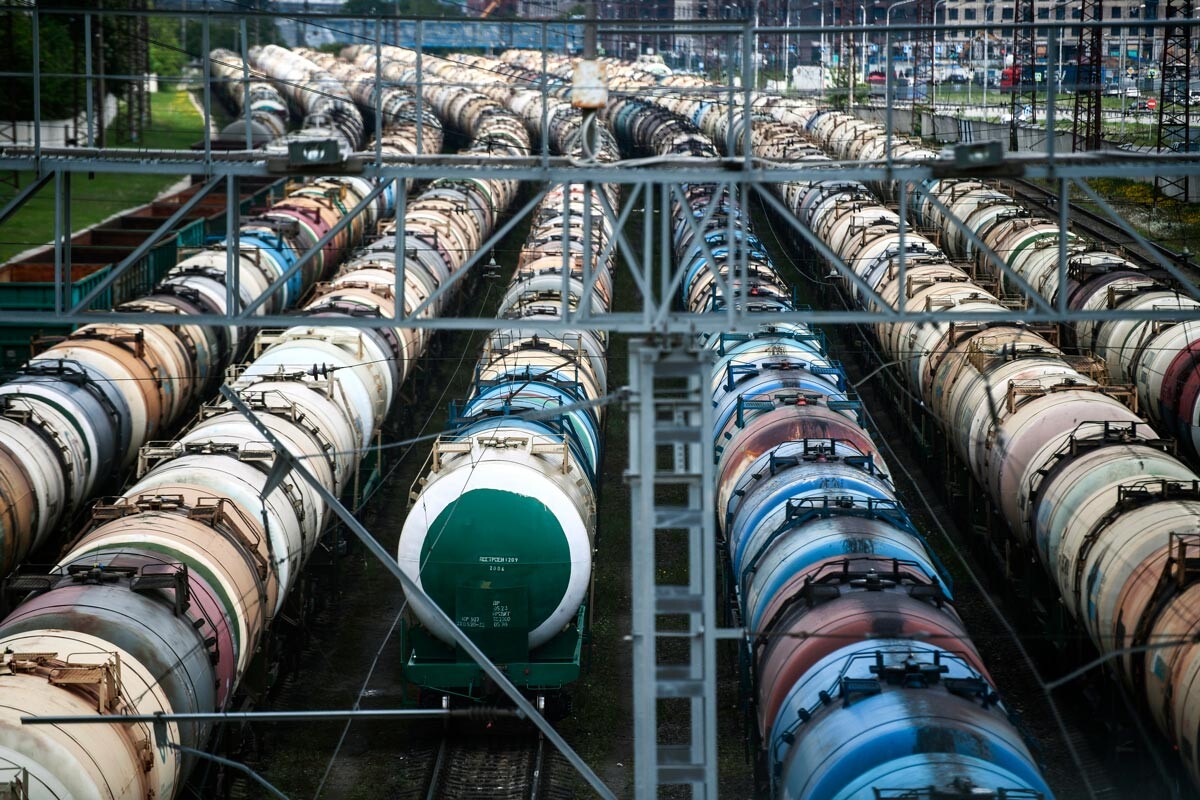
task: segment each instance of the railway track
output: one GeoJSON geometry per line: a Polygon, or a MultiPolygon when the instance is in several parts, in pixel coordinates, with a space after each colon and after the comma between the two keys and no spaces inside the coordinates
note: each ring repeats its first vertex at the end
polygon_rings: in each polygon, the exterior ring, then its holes
{"type": "MultiPolygon", "coordinates": [[[[1149,248],[1143,246],[1135,240],[1116,222],[1105,215],[1073,203],[1068,214],[1073,229],[1103,243],[1123,248],[1126,257],[1149,268],[1162,268],[1158,259],[1164,259],[1179,267],[1192,281],[1200,281],[1200,266],[1186,253],[1179,252],[1153,242],[1148,242],[1149,248]]],[[[1028,180],[1012,179],[1007,182],[1017,197],[1030,207],[1056,219],[1058,213],[1057,204],[1058,196],[1056,191],[1028,180]]]]}
{"type": "Polygon", "coordinates": [[[448,737],[442,740],[433,759],[426,791],[423,797],[427,800],[555,800],[574,796],[570,788],[556,783],[556,778],[562,775],[562,762],[552,746],[548,746],[543,736],[530,734],[494,734],[448,737]]]}

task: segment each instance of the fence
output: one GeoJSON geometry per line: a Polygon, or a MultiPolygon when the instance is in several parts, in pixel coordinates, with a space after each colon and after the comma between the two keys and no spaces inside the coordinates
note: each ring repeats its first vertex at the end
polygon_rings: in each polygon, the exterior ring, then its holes
{"type": "MultiPolygon", "coordinates": [[[[59,120],[41,120],[41,142],[44,147],[61,147],[86,144],[87,114],[82,110],[76,117],[59,120]]],[[[0,121],[0,145],[33,145],[35,121],[0,121]]],[[[110,93],[105,96],[103,119],[103,127],[107,129],[116,117],[118,112],[118,98],[110,93]]]]}

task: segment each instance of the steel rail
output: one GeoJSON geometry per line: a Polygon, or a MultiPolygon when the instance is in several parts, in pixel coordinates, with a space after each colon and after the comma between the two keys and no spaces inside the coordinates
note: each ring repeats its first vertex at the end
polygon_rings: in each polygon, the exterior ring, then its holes
{"type": "Polygon", "coordinates": [[[457,646],[461,647],[483,671],[513,702],[516,706],[557,748],[598,795],[606,800],[616,800],[616,796],[511,681],[425,592],[422,587],[402,570],[399,564],[329,489],[308,470],[302,459],[296,458],[276,435],[241,399],[231,387],[222,385],[220,392],[223,398],[252,424],[276,451],[277,458],[263,490],[264,498],[291,471],[305,481],[340,520],[401,584],[407,596],[421,598],[427,603],[435,619],[449,631],[457,646]]]}

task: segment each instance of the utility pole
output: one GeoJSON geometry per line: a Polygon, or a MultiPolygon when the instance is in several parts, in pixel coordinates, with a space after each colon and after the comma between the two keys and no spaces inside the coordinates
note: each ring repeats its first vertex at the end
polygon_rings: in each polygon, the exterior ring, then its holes
{"type": "Polygon", "coordinates": [[[984,111],[984,119],[987,120],[987,108],[988,106],[987,95],[989,79],[989,56],[990,28],[985,34],[983,40],[983,64],[982,103],[984,111]]]}
{"type": "Polygon", "coordinates": [[[581,110],[584,157],[593,158],[598,151],[599,137],[597,111],[607,105],[607,83],[603,65],[598,62],[597,21],[598,8],[595,0],[586,0],[582,50],[582,59],[575,65],[571,97],[573,105],[581,110]]]}
{"type": "Polygon", "coordinates": [[[932,28],[935,22],[935,0],[917,0],[915,8],[915,22],[924,28],[914,32],[912,53],[913,63],[913,73],[911,91],[914,133],[918,132],[920,106],[931,101],[933,97],[935,45],[935,32],[932,28]]]}
{"type": "MultiPolygon", "coordinates": [[[[1190,81],[1192,38],[1190,25],[1195,11],[1193,0],[1166,0],[1164,39],[1161,63],[1161,83],[1158,107],[1158,124],[1157,151],[1191,151],[1190,124],[1190,81]]],[[[1156,177],[1156,187],[1161,194],[1169,195],[1184,202],[1188,200],[1189,179],[1185,173],[1175,175],[1161,174],[1156,177]]]]}
{"type": "Polygon", "coordinates": [[[1010,151],[1016,151],[1019,146],[1019,114],[1026,105],[1031,109],[1031,123],[1036,123],[1036,106],[1037,96],[1034,51],[1035,30],[1032,26],[1035,18],[1035,0],[1016,0],[1015,21],[1026,25],[1014,29],[1010,116],[1010,151]]]}
{"type": "MultiPolygon", "coordinates": [[[[1080,27],[1077,46],[1077,65],[1073,128],[1073,151],[1100,150],[1102,139],[1102,71],[1103,51],[1102,30],[1099,26],[1092,28],[1080,27]]],[[[1081,21],[1100,23],[1103,18],[1103,5],[1101,0],[1081,0],[1081,21]]]]}
{"type": "Polygon", "coordinates": [[[855,85],[854,76],[855,69],[854,46],[854,39],[852,34],[846,32],[845,27],[853,25],[856,15],[855,0],[836,0],[837,15],[834,24],[840,26],[837,36],[839,59],[839,72],[845,76],[845,81],[848,88],[847,108],[853,108],[854,102],[853,94],[855,85]]]}

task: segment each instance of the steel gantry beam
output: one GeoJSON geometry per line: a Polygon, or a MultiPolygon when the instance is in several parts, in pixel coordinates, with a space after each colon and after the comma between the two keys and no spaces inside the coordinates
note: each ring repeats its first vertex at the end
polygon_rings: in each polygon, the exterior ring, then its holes
{"type": "MultiPolygon", "coordinates": [[[[697,314],[676,308],[674,299],[686,276],[667,248],[652,248],[641,253],[635,243],[649,244],[643,233],[629,230],[635,219],[628,203],[619,214],[603,202],[598,210],[613,235],[607,246],[619,250],[621,268],[631,271],[638,310],[592,314],[586,305],[573,312],[568,320],[545,322],[546,329],[571,330],[580,325],[627,333],[709,332],[766,322],[801,321],[798,312],[751,313],[730,302],[720,315],[697,314]]],[[[865,285],[855,271],[838,259],[762,185],[768,180],[829,180],[831,168],[797,165],[777,168],[764,165],[743,173],[738,182],[757,195],[827,259],[832,268],[867,294],[893,322],[970,322],[971,313],[947,309],[892,308],[865,285]]],[[[625,171],[619,167],[528,167],[531,174],[554,176],[553,182],[580,182],[579,172],[596,176],[598,182],[628,182],[631,198],[638,198],[644,215],[654,215],[656,207],[669,208],[671,199],[681,196],[683,181],[731,185],[729,171],[718,166],[672,168],[670,172],[625,171]]],[[[389,319],[373,317],[304,317],[304,324],[365,328],[403,327],[451,330],[495,330],[499,324],[494,317],[430,317],[422,312],[429,301],[389,319]]],[[[252,301],[245,310],[193,315],[165,315],[144,311],[120,312],[119,321],[131,324],[291,327],[299,317],[285,313],[248,317],[261,303],[261,298],[252,301]]],[[[886,165],[834,165],[838,179],[878,180],[890,178],[918,185],[947,173],[943,165],[930,162],[894,163],[888,173],[886,165]]],[[[113,323],[115,314],[106,310],[89,310],[77,304],[52,310],[6,310],[6,322],[23,325],[113,323]]],[[[1115,313],[1107,309],[1084,310],[1035,307],[1010,311],[1004,321],[1060,322],[1107,318],[1115,313]]],[[[1087,154],[1057,157],[1053,165],[1059,177],[1077,181],[1105,173],[1102,162],[1087,154]]],[[[881,312],[854,309],[805,312],[804,321],[826,324],[860,324],[878,321],[881,312]]],[[[530,202],[511,216],[478,252],[484,254],[524,217],[542,195],[540,186],[530,202]]],[[[1036,157],[1026,159],[1012,157],[1030,177],[1046,165],[1036,157]]],[[[70,248],[62,246],[58,262],[63,286],[70,271],[70,248]]],[[[1184,174],[1200,174],[1200,160],[1178,161],[1172,169],[1184,174]]],[[[1148,309],[1138,312],[1148,318],[1172,319],[1170,310],[1148,309]]],[[[210,191],[220,178],[233,179],[237,171],[215,175],[208,185],[210,191]]],[[[709,259],[715,257],[701,236],[699,245],[709,259]]],[[[455,277],[464,279],[477,254],[455,277]]],[[[64,178],[74,170],[64,168],[50,174],[64,178]]],[[[707,217],[692,221],[693,232],[703,226],[707,217]]],[[[410,173],[405,168],[396,167],[400,182],[410,173]]],[[[401,277],[404,259],[401,253],[397,274],[401,277]]],[[[1024,289],[1018,275],[1012,277],[1015,286],[1024,289]]],[[[732,284],[722,287],[723,296],[728,297],[732,284]]],[[[1182,265],[1195,271],[1198,266],[1185,261],[1182,265]]],[[[59,189],[65,180],[54,181],[59,189]]]]}
{"type": "MultiPolygon", "coordinates": [[[[1100,149],[1102,141],[1102,100],[1103,32],[1101,27],[1079,27],[1077,43],[1077,67],[1075,89],[1072,147],[1074,151],[1092,151],[1100,149]]],[[[1103,0],[1081,0],[1080,14],[1082,22],[1101,22],[1103,18],[1103,0]]]]}
{"type": "MultiPolygon", "coordinates": [[[[1164,15],[1166,22],[1161,60],[1161,81],[1158,105],[1158,132],[1156,146],[1158,152],[1189,152],[1193,147],[1190,135],[1190,84],[1192,53],[1192,28],[1194,12],[1194,0],[1165,0],[1164,15]]],[[[1156,178],[1156,186],[1160,196],[1174,197],[1184,201],[1188,199],[1189,175],[1159,174],[1156,178]]]]}
{"type": "MultiPolygon", "coordinates": [[[[426,181],[441,178],[504,178],[545,183],[594,181],[631,185],[642,183],[711,183],[728,180],[731,168],[740,171],[739,179],[754,183],[790,182],[828,179],[833,171],[839,179],[867,181],[892,180],[918,181],[946,177],[944,170],[954,168],[953,159],[914,163],[898,162],[890,168],[879,162],[777,163],[746,155],[720,159],[676,158],[629,164],[579,164],[559,157],[543,162],[539,157],[483,158],[460,156],[385,156],[379,167],[356,156],[338,164],[296,172],[280,169],[259,153],[213,153],[207,160],[201,152],[177,151],[92,150],[85,148],[57,148],[36,158],[31,147],[0,147],[0,171],[58,171],[76,173],[203,174],[262,178],[305,177],[358,175],[370,179],[426,181]],[[933,175],[934,167],[942,169],[942,174],[933,175]]],[[[1191,175],[1200,174],[1200,154],[1181,152],[1146,153],[1124,152],[1106,157],[1088,153],[1058,153],[1052,170],[1045,153],[1030,151],[1007,155],[1005,169],[1027,178],[1063,177],[1143,177],[1185,171],[1191,175]]],[[[961,177],[971,176],[969,169],[961,177]]]]}
{"type": "Polygon", "coordinates": [[[739,638],[744,632],[719,628],[715,599],[717,590],[712,441],[713,411],[708,394],[713,352],[696,346],[694,336],[632,341],[629,436],[631,503],[632,621],[634,715],[635,797],[640,800],[659,797],[660,786],[690,785],[692,800],[714,800],[717,796],[717,687],[716,644],[719,638],[739,638]],[[686,582],[659,583],[658,553],[677,552],[684,547],[688,555],[686,582]],[[671,703],[686,704],[687,735],[667,738],[658,719],[671,703]],[[672,657],[680,648],[659,648],[665,641],[684,639],[687,651],[672,657]]]}
{"type": "Polygon", "coordinates": [[[23,207],[35,194],[55,177],[55,172],[46,171],[15,195],[0,211],[0,224],[2,224],[23,207]]]}

